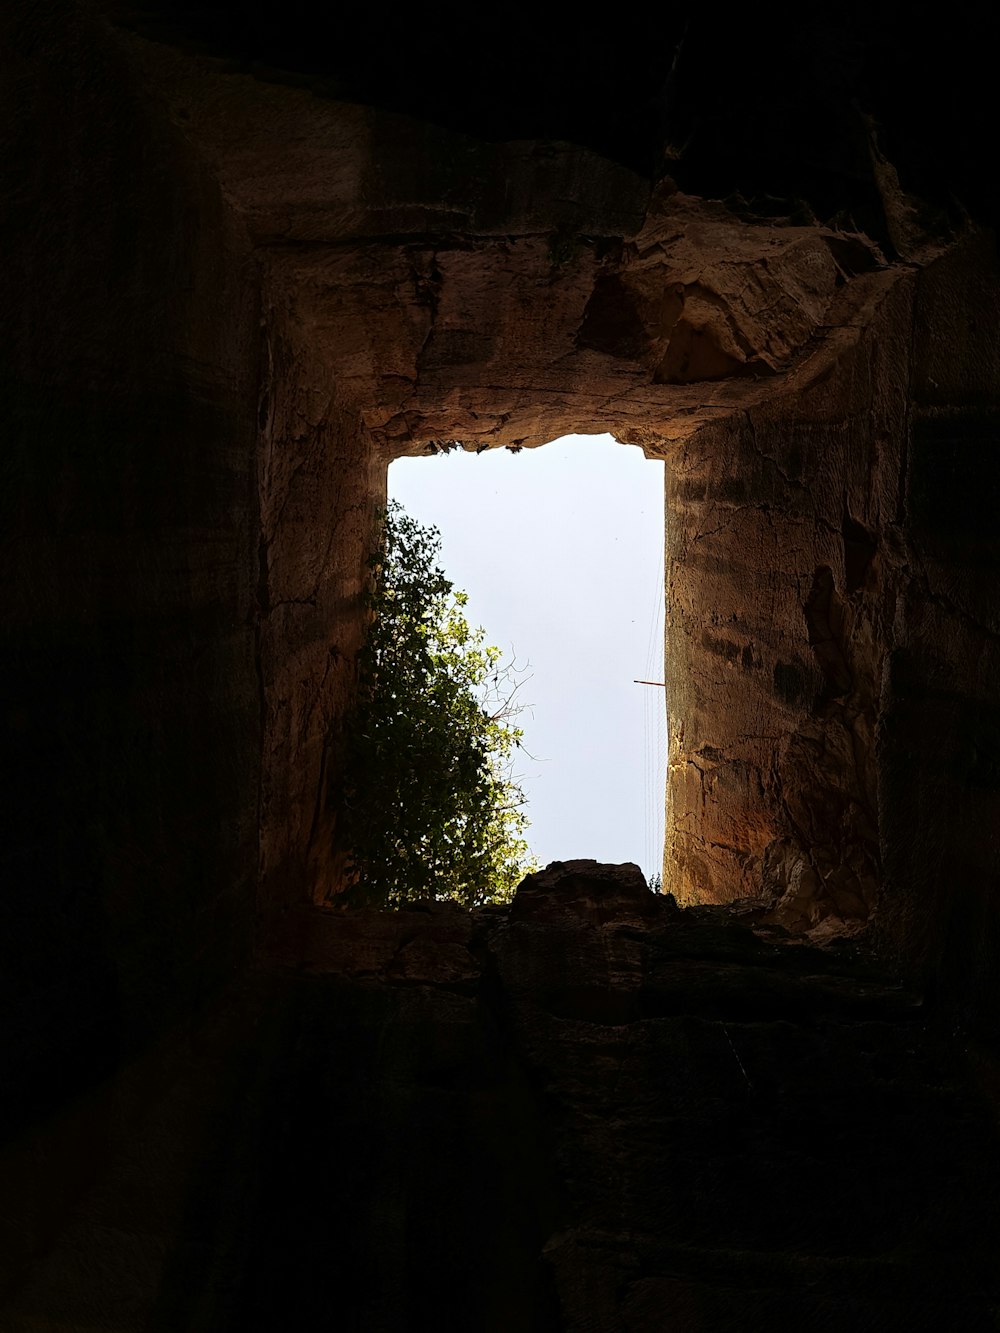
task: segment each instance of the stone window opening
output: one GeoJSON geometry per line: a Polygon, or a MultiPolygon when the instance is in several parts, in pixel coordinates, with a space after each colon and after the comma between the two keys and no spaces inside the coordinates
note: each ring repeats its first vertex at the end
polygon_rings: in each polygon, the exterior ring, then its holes
{"type": "Polygon", "coordinates": [[[522,783],[528,796],[529,842],[542,863],[581,857],[640,865],[647,882],[662,876],[666,743],[664,689],[638,684],[638,680],[663,680],[663,465],[605,435],[570,435],[537,447],[463,448],[456,442],[436,442],[388,466],[388,491],[413,517],[442,531],[444,572],[470,596],[469,621],[484,626],[488,639],[522,666],[525,712],[517,721],[526,731],[522,783]]]}

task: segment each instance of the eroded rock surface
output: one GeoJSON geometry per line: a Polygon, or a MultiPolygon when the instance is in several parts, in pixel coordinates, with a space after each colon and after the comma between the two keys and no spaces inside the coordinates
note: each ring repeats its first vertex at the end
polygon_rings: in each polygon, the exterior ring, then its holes
{"type": "Polygon", "coordinates": [[[665,881],[684,902],[765,895],[783,924],[819,935],[871,925],[895,952],[925,951],[947,919],[962,938],[964,985],[988,987],[983,930],[995,871],[969,821],[993,822],[994,695],[998,678],[996,544],[983,508],[997,492],[995,454],[988,446],[1000,393],[996,369],[968,354],[969,330],[995,328],[995,261],[981,236],[971,235],[947,254],[903,275],[876,299],[858,326],[842,331],[834,368],[796,393],[704,429],[677,449],[667,464],[667,671],[671,745],[665,881]],[[944,850],[960,827],[977,869],[959,873],[967,853],[944,850]],[[959,477],[983,499],[957,500],[959,477]],[[913,912],[917,882],[923,907],[913,912]]]}

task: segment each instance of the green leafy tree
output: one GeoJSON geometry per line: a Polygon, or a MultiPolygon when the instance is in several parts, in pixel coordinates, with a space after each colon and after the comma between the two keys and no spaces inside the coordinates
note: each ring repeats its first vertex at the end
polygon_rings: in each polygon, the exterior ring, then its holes
{"type": "Polygon", "coordinates": [[[511,722],[520,710],[513,702],[518,686],[513,666],[504,666],[500,650],[485,643],[484,630],[470,627],[465,616],[466,594],[456,590],[436,562],[440,547],[439,530],[419,524],[392,501],[385,515],[380,549],[372,564],[370,630],[359,660],[359,703],[348,729],[347,772],[337,825],[349,858],[348,901],[394,907],[419,898],[452,898],[471,906],[509,899],[523,876],[535,867],[525,840],[524,796],[512,774],[515,753],[521,747],[522,731],[511,722]]]}

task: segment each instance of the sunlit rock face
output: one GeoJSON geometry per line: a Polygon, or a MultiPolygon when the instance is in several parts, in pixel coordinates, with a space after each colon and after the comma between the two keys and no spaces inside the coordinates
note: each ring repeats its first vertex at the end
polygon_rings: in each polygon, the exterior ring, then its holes
{"type": "Polygon", "coordinates": [[[671,734],[666,875],[683,902],[766,895],[784,925],[821,934],[870,922],[909,949],[949,921],[969,975],[983,975],[987,946],[980,940],[996,866],[980,830],[996,818],[993,771],[998,599],[990,574],[997,551],[984,514],[997,490],[995,455],[988,445],[1000,392],[995,355],[970,355],[969,336],[995,345],[996,264],[986,238],[971,236],[916,271],[902,273],[854,330],[843,330],[835,369],[789,399],[781,397],[695,435],[668,462],[667,668],[671,734]],[[960,885],[947,870],[952,829],[963,828],[960,885]]]}
{"type": "Polygon", "coordinates": [[[894,642],[896,601],[906,557],[900,482],[904,475],[909,408],[906,369],[913,312],[913,275],[900,275],[867,309],[864,320],[840,340],[835,370],[783,398],[703,431],[677,451],[668,467],[667,668],[671,742],[666,867],[681,901],[721,901],[764,894],[775,900],[777,918],[789,927],[822,931],[865,922],[876,905],[882,876],[876,741],[887,661],[894,642]]]}

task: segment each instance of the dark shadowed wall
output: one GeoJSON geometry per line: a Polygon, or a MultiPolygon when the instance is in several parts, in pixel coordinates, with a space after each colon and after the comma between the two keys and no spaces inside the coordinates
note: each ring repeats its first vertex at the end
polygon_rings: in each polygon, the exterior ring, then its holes
{"type": "Polygon", "coordinates": [[[2,576],[2,879],[5,917],[0,978],[19,1018],[3,1023],[4,1117],[33,1119],[185,1012],[245,959],[252,931],[257,865],[257,806],[260,708],[253,611],[257,560],[256,433],[259,330],[256,269],[218,190],[137,87],[101,31],[69,5],[19,6],[4,16],[3,145],[12,187],[3,201],[4,263],[0,272],[0,386],[5,418],[0,489],[2,576]]]}

